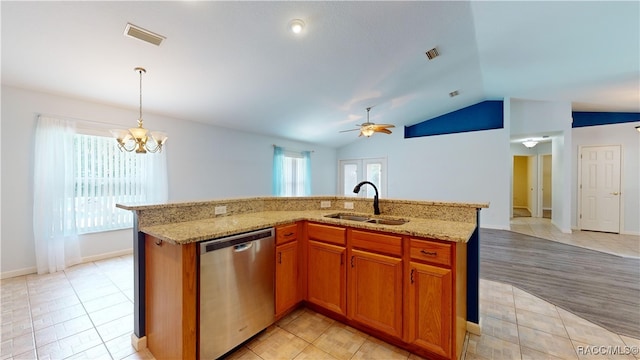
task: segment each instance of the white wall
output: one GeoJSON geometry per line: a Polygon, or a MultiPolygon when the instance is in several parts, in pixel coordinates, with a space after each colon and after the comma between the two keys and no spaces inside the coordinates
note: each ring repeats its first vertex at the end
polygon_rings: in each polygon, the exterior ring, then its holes
{"type": "Polygon", "coordinates": [[[552,137],[552,215],[551,222],[564,233],[571,233],[571,190],[575,185],[571,181],[571,174],[567,171],[567,167],[571,168],[571,158],[570,143],[566,144],[568,136],[558,135],[552,137]]]}
{"type": "MultiPolygon", "coordinates": [[[[169,201],[182,201],[251,196],[271,195],[272,157],[272,144],[303,150],[312,150],[312,194],[317,195],[334,195],[336,190],[336,153],[335,149],[242,132],[145,113],[145,127],[156,130],[166,130],[170,136],[166,146],[169,176],[169,201]]],[[[48,94],[34,92],[2,86],[1,137],[1,205],[0,272],[3,277],[35,271],[35,257],[32,227],[33,181],[33,155],[36,118],[37,113],[112,124],[127,127],[134,126],[138,115],[136,109],[126,109],[48,94]]],[[[132,235],[130,230],[101,233],[81,238],[81,256],[87,260],[130,251],[132,235]]]]}
{"type": "Polygon", "coordinates": [[[578,173],[579,151],[580,146],[617,145],[622,145],[621,188],[621,233],[640,235],[640,133],[634,127],[640,125],[640,122],[573,128],[572,167],[571,183],[576,184],[571,190],[572,211],[571,226],[577,228],[579,212],[577,206],[579,190],[577,185],[579,180],[578,173]]]}
{"type": "Polygon", "coordinates": [[[388,171],[388,197],[398,199],[435,200],[465,202],[490,202],[490,208],[481,210],[481,226],[486,227],[508,229],[510,205],[509,193],[511,174],[508,131],[504,129],[404,139],[403,129],[398,129],[392,135],[376,134],[370,138],[362,138],[351,144],[338,150],[338,159],[387,157],[388,171]]]}
{"type": "Polygon", "coordinates": [[[571,129],[571,104],[567,102],[560,102],[538,101],[518,99],[511,99],[511,136],[524,135],[533,135],[557,131],[565,131],[571,129]]]}

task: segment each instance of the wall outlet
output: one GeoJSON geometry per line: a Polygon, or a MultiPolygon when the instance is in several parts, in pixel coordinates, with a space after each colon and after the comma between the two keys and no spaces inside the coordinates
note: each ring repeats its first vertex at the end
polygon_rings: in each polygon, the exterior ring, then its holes
{"type": "Polygon", "coordinates": [[[354,203],[352,202],[344,202],[344,208],[347,209],[354,209],[354,203]]]}
{"type": "Polygon", "coordinates": [[[322,208],[330,208],[331,206],[331,201],[321,201],[320,206],[322,208]]]}
{"type": "Polygon", "coordinates": [[[225,206],[216,206],[214,209],[214,211],[215,215],[219,215],[224,214],[227,212],[227,207],[225,206]]]}

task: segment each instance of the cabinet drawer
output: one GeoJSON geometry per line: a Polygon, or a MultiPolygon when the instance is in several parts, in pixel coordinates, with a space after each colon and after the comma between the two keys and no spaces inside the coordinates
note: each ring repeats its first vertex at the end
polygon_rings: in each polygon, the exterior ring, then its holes
{"type": "Polygon", "coordinates": [[[316,240],[344,246],[346,242],[345,237],[346,230],[345,228],[321,224],[309,223],[307,229],[307,235],[310,240],[316,240]]]}
{"type": "Polygon", "coordinates": [[[402,238],[399,236],[388,235],[365,231],[357,230],[351,230],[351,243],[352,247],[398,256],[402,256],[402,238]]]}
{"type": "Polygon", "coordinates": [[[430,241],[412,239],[410,240],[411,252],[411,259],[416,260],[449,266],[451,266],[452,244],[446,244],[430,241]]]}
{"type": "Polygon", "coordinates": [[[288,225],[284,225],[276,227],[276,245],[278,245],[286,243],[296,239],[297,237],[297,229],[298,227],[296,223],[288,225]]]}

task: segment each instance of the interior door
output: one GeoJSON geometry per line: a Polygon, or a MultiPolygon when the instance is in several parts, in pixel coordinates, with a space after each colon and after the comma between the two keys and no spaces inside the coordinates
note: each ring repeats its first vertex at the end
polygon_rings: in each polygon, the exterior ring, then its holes
{"type": "Polygon", "coordinates": [[[620,194],[621,148],[618,144],[613,146],[586,146],[581,148],[580,155],[580,163],[581,167],[580,176],[581,205],[580,210],[580,227],[584,230],[588,230],[619,233],[620,225],[620,194]]]}

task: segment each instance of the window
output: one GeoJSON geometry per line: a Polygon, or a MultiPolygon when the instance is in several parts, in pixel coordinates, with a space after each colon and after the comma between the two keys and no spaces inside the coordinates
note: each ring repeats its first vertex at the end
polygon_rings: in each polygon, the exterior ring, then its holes
{"type": "Polygon", "coordinates": [[[387,181],[386,174],[386,158],[373,158],[371,159],[363,159],[339,160],[339,192],[345,196],[357,196],[371,198],[375,195],[375,190],[369,186],[364,186],[361,190],[359,194],[354,194],[353,189],[360,181],[369,181],[376,185],[380,197],[386,196],[387,181]]]}
{"type": "Polygon", "coordinates": [[[133,212],[120,209],[114,206],[118,203],[144,203],[151,200],[150,188],[148,172],[150,163],[154,160],[153,154],[142,155],[133,153],[121,152],[117,147],[115,140],[107,137],[82,134],[74,134],[75,171],[75,200],[76,226],[79,234],[132,227],[133,221],[133,212]]]}
{"type": "Polygon", "coordinates": [[[286,150],[280,147],[274,147],[273,195],[277,196],[306,196],[310,195],[310,151],[305,151],[300,152],[296,151],[286,150]]]}

